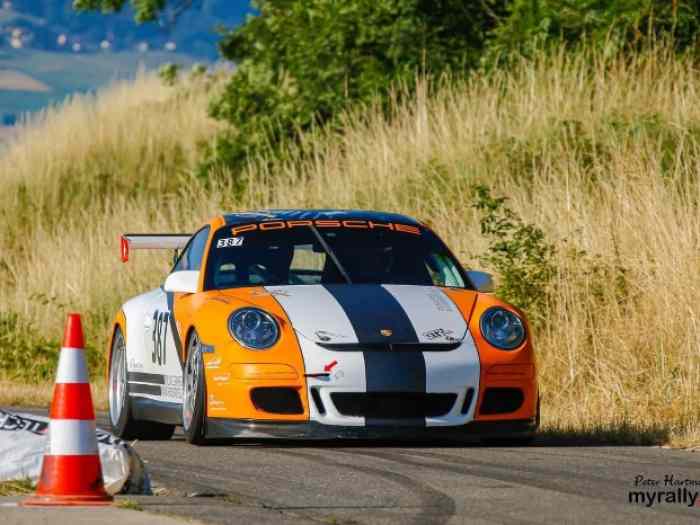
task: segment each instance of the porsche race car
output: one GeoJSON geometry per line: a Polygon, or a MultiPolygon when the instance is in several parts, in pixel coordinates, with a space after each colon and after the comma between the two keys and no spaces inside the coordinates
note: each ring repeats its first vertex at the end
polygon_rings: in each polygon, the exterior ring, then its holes
{"type": "Polygon", "coordinates": [[[125,439],[169,439],[178,425],[190,443],[201,444],[221,438],[283,438],[287,439],[477,437],[526,441],[533,437],[540,419],[535,359],[524,313],[494,297],[489,275],[465,270],[430,227],[400,214],[341,210],[272,210],[226,214],[215,218],[193,234],[125,234],[121,241],[121,258],[127,262],[133,249],[181,249],[162,286],[126,301],[114,319],[108,350],[109,412],[114,433],[125,439]]]}

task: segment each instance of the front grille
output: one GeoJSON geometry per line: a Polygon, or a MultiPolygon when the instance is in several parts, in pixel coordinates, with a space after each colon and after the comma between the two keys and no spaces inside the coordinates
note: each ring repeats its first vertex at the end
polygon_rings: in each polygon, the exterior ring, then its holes
{"type": "Polygon", "coordinates": [[[269,387],[256,388],[251,391],[251,400],[256,408],[265,412],[279,414],[303,414],[304,410],[297,390],[293,388],[269,387]]]}
{"type": "Polygon", "coordinates": [[[483,400],[480,409],[480,413],[484,415],[502,414],[507,413],[514,412],[522,406],[524,400],[524,396],[522,390],[518,388],[487,388],[484,394],[483,400]]]}
{"type": "Polygon", "coordinates": [[[446,343],[323,343],[319,342],[318,345],[329,350],[340,351],[373,351],[396,352],[428,352],[449,351],[457,349],[461,344],[460,342],[446,343]]]}
{"type": "Polygon", "coordinates": [[[356,416],[379,419],[400,419],[434,417],[444,416],[451,410],[457,398],[456,394],[448,393],[342,393],[336,392],[331,394],[331,398],[337,409],[343,416],[356,416]]]}

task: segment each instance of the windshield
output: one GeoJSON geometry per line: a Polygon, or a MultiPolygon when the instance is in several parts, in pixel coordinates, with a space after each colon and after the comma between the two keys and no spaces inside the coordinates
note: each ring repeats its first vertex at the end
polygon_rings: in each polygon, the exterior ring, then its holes
{"type": "Polygon", "coordinates": [[[347,221],[282,221],[222,227],[215,233],[207,260],[205,290],[255,286],[326,284],[386,284],[433,285],[465,288],[465,279],[457,263],[443,243],[429,230],[415,226],[392,223],[383,224],[353,220],[347,221]]]}

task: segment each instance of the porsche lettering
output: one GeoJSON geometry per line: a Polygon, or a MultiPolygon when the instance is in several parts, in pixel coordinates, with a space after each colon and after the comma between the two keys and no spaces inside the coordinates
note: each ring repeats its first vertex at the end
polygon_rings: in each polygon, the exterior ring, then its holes
{"type": "Polygon", "coordinates": [[[246,232],[257,231],[273,231],[301,227],[332,228],[343,228],[363,230],[370,230],[381,229],[417,235],[421,235],[421,231],[419,227],[407,224],[388,222],[384,222],[369,220],[361,220],[350,219],[346,220],[304,220],[270,221],[232,226],[231,232],[234,237],[246,232]]]}

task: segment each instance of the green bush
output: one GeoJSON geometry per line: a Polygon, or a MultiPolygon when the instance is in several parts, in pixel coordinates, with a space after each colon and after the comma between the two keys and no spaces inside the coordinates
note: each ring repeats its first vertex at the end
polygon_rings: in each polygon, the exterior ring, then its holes
{"type": "Polygon", "coordinates": [[[492,197],[490,190],[484,186],[476,186],[474,190],[475,194],[474,206],[481,214],[480,224],[481,232],[489,241],[487,251],[479,256],[479,262],[498,273],[499,279],[496,293],[503,299],[526,311],[532,323],[537,325],[544,319],[548,304],[550,284],[556,273],[554,257],[557,251],[555,245],[547,241],[543,231],[534,225],[524,223],[518,215],[505,205],[506,197],[492,197]]]}

